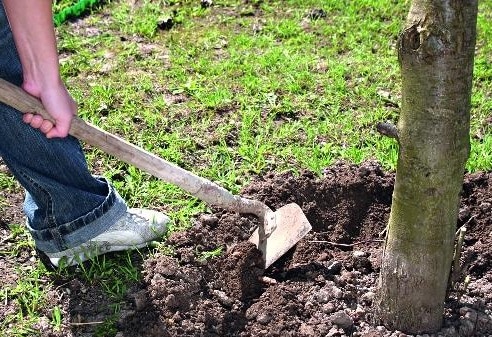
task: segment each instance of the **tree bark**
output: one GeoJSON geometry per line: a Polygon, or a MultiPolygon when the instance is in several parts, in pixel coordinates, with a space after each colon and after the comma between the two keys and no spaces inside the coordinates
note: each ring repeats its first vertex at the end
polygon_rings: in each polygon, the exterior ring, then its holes
{"type": "Polygon", "coordinates": [[[380,274],[377,302],[375,306],[376,318],[386,327],[412,334],[437,332],[442,325],[445,297],[453,254],[454,238],[465,164],[469,154],[469,122],[474,53],[476,36],[477,0],[413,0],[404,28],[399,37],[398,51],[402,80],[402,106],[398,124],[399,156],[392,205],[380,274]]]}

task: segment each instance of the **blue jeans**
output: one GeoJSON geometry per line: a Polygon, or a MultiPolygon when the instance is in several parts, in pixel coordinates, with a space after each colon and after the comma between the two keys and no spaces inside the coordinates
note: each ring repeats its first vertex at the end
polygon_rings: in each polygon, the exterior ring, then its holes
{"type": "MultiPolygon", "coordinates": [[[[78,140],[70,136],[65,138],[48,139],[39,131],[22,122],[22,113],[12,108],[0,103],[0,155],[7,166],[26,191],[24,210],[28,220],[28,227],[38,249],[47,253],[57,252],[77,246],[104,232],[126,212],[127,205],[105,178],[91,175],[88,169],[84,154],[78,140]]],[[[23,78],[21,65],[1,0],[0,1],[0,77],[19,86],[23,78]]]]}

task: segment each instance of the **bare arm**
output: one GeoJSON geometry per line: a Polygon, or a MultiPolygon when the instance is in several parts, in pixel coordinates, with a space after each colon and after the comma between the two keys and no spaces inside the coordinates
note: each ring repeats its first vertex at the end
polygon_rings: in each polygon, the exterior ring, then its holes
{"type": "Polygon", "coordinates": [[[41,100],[45,108],[50,114],[55,122],[54,126],[49,120],[44,120],[41,116],[28,113],[24,114],[24,121],[33,127],[38,128],[49,138],[56,137],[65,137],[68,133],[73,116],[78,112],[76,104],[68,92],[60,76],[56,41],[52,18],[51,0],[3,0],[23,69],[24,79],[22,86],[24,90],[41,100]]]}

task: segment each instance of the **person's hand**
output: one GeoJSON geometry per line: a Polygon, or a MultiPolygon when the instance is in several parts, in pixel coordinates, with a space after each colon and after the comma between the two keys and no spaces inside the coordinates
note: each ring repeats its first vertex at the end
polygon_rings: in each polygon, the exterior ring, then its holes
{"type": "Polygon", "coordinates": [[[51,117],[51,120],[43,118],[41,115],[30,112],[26,112],[23,116],[23,121],[34,128],[38,129],[45,134],[47,138],[66,137],[68,134],[73,117],[77,114],[77,105],[76,103],[69,93],[64,84],[60,84],[41,90],[32,85],[25,83],[22,86],[25,91],[37,98],[41,101],[45,109],[51,117]]]}

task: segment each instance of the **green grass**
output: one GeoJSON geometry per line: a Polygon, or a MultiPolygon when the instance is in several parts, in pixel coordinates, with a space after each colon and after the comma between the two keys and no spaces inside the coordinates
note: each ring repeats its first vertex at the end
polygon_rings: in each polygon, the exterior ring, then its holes
{"type": "Polygon", "coordinates": [[[223,253],[223,247],[219,247],[215,249],[210,251],[208,251],[198,252],[198,260],[200,261],[204,261],[218,257],[223,253]]]}
{"type": "Polygon", "coordinates": [[[46,281],[46,273],[43,267],[36,268],[19,266],[15,272],[18,276],[18,280],[15,285],[11,286],[3,287],[0,293],[0,301],[5,302],[9,301],[15,303],[14,305],[17,310],[15,313],[6,316],[0,323],[0,330],[6,334],[5,336],[35,336],[37,332],[34,325],[39,322],[41,314],[45,310],[46,302],[46,291],[50,288],[46,281]]]}
{"type": "MultiPolygon", "coordinates": [[[[253,177],[269,172],[312,170],[317,174],[339,159],[358,163],[370,159],[378,160],[387,170],[395,170],[397,154],[396,141],[380,136],[375,129],[376,123],[388,121],[396,123],[399,109],[387,105],[383,92],[398,104],[401,89],[395,42],[409,7],[409,1],[383,0],[316,0],[254,1],[216,0],[212,8],[202,8],[197,0],[145,0],[136,2],[110,1],[99,8],[76,29],[70,24],[59,25],[58,32],[63,76],[80,106],[80,114],[83,118],[197,174],[212,180],[237,194],[253,177]],[[319,20],[310,19],[305,15],[317,7],[323,9],[327,15],[319,20]],[[173,25],[171,29],[161,29],[162,23],[171,18],[173,25]]],[[[93,170],[109,177],[131,206],[151,207],[168,212],[172,218],[171,231],[189,228],[191,217],[207,210],[207,206],[176,187],[156,179],[95,149],[87,148],[88,161],[93,170]]],[[[492,140],[489,120],[492,109],[492,69],[490,65],[491,43],[492,2],[481,1],[478,23],[478,35],[471,117],[471,152],[467,167],[468,172],[492,170],[492,140]]],[[[57,277],[77,277],[90,284],[99,285],[118,304],[128,286],[140,278],[135,265],[123,254],[115,258],[101,258],[69,276],[62,269],[57,277]]],[[[60,326],[59,308],[44,303],[40,293],[50,288],[50,284],[38,284],[28,277],[0,295],[22,301],[24,291],[36,310],[27,307],[7,318],[8,323],[19,327],[8,336],[32,336],[27,332],[42,310],[50,312],[52,327],[60,326]]],[[[0,187],[15,188],[15,183],[11,177],[0,175],[0,187]]],[[[110,317],[99,333],[110,335],[114,317],[110,317]]],[[[210,252],[196,252],[200,258],[211,258],[221,253],[218,249],[210,252]]],[[[33,248],[24,232],[21,246],[12,251],[33,248]]],[[[71,1],[57,1],[57,9],[70,5],[71,1]]],[[[17,232],[17,226],[12,224],[12,236],[17,232]]],[[[173,249],[162,244],[158,250],[173,249]]]]}

